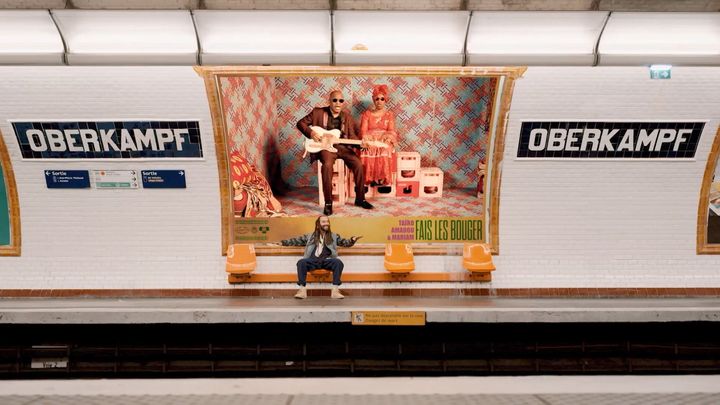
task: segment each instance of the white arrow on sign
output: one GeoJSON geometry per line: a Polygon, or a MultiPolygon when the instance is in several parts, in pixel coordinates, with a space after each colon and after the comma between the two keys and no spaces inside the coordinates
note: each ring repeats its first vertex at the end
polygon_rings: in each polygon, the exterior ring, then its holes
{"type": "Polygon", "coordinates": [[[179,174],[182,176],[184,176],[184,171],[179,171],[179,174]]]}

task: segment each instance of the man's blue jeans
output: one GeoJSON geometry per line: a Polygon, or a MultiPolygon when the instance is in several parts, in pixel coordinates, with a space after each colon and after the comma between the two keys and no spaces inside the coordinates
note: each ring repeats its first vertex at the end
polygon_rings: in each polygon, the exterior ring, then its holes
{"type": "Polygon", "coordinates": [[[333,272],[333,280],[332,284],[338,286],[341,284],[341,276],[344,266],[343,262],[337,258],[327,258],[323,259],[311,258],[303,258],[297,262],[298,285],[302,286],[306,286],[306,278],[309,271],[320,269],[326,269],[333,272]]]}

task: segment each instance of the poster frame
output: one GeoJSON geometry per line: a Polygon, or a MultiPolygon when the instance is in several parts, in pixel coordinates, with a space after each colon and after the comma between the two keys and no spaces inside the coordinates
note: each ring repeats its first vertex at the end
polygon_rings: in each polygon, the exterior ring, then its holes
{"type": "MultiPolygon", "coordinates": [[[[490,179],[490,215],[486,242],[494,254],[499,254],[499,198],[501,171],[505,142],[505,137],[515,80],[521,78],[527,70],[526,66],[477,67],[469,66],[319,66],[194,66],[195,71],[204,81],[212,120],[219,179],[221,214],[221,254],[225,255],[229,245],[234,238],[234,214],[232,208],[232,202],[226,128],[221,100],[220,78],[236,76],[262,76],[283,77],[308,76],[411,76],[496,78],[495,96],[500,95],[500,104],[492,109],[491,122],[498,121],[493,128],[492,153],[486,165],[492,168],[490,179]]],[[[461,248],[437,244],[414,247],[415,255],[454,255],[461,254],[461,248]]],[[[353,249],[353,254],[372,255],[384,255],[384,245],[363,247],[359,246],[353,249]]],[[[255,252],[259,255],[286,255],[290,253],[269,247],[258,247],[255,252]]]]}
{"type": "Polygon", "coordinates": [[[720,124],[718,126],[708,158],[699,195],[699,199],[697,219],[697,254],[720,254],[720,243],[708,243],[707,239],[708,223],[708,215],[710,195],[712,180],[716,167],[720,158],[720,124]]]}
{"type": "Polygon", "coordinates": [[[16,183],[14,173],[2,131],[0,131],[0,162],[3,172],[10,220],[10,244],[0,246],[0,256],[21,256],[21,230],[19,202],[16,183]]]}

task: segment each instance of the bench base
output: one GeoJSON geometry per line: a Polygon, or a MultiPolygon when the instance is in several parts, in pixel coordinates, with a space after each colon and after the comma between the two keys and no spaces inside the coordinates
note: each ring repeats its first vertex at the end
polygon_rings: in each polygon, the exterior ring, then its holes
{"type": "MultiPolygon", "coordinates": [[[[472,282],[488,282],[492,280],[491,272],[481,272],[471,273],[467,272],[447,273],[413,273],[347,273],[343,274],[342,279],[343,283],[360,282],[472,282]]],[[[297,275],[294,273],[277,273],[263,274],[251,273],[249,274],[228,274],[228,281],[230,284],[241,283],[293,283],[297,282],[297,275]]],[[[332,283],[332,272],[325,270],[317,270],[308,272],[307,283],[320,282],[332,283]]]]}

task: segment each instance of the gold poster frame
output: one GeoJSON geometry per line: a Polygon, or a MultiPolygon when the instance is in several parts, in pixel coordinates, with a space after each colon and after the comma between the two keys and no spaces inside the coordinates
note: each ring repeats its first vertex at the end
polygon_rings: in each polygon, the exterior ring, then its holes
{"type": "Polygon", "coordinates": [[[16,184],[13,170],[2,132],[0,130],[0,162],[4,175],[6,192],[8,201],[10,219],[11,235],[10,233],[11,243],[8,245],[4,245],[0,246],[0,256],[21,256],[20,210],[16,184]]]}
{"type": "MultiPolygon", "coordinates": [[[[490,119],[492,123],[498,113],[495,130],[493,154],[487,164],[493,168],[490,180],[491,187],[489,228],[490,245],[494,254],[499,253],[499,197],[501,173],[501,166],[504,150],[506,128],[515,80],[522,77],[527,67],[390,67],[378,66],[356,67],[320,66],[195,66],[195,70],[204,80],[212,119],[220,188],[221,208],[221,253],[224,255],[230,242],[234,239],[234,215],[232,209],[226,129],[220,94],[219,78],[231,76],[273,76],[278,77],[301,76],[404,76],[467,77],[487,77],[496,78],[495,96],[502,90],[499,108],[492,108],[490,119]]],[[[456,248],[449,248],[443,245],[414,247],[414,253],[431,255],[446,254],[459,254],[456,248]]],[[[351,250],[352,254],[371,255],[384,255],[384,247],[367,247],[359,246],[351,250]]],[[[270,247],[257,247],[256,252],[260,255],[286,255],[290,252],[270,247]]]]}
{"type": "Polygon", "coordinates": [[[697,254],[720,254],[720,243],[713,243],[711,244],[707,242],[708,219],[708,213],[711,185],[714,172],[720,156],[720,124],[715,135],[706,165],[699,197],[698,213],[697,220],[697,254]]]}

